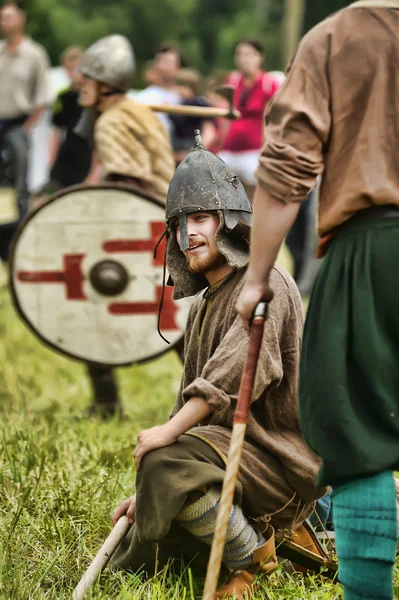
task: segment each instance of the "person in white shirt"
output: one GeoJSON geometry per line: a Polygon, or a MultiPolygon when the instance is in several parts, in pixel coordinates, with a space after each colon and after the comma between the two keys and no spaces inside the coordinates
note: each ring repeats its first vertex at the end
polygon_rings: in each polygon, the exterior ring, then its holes
{"type": "MultiPolygon", "coordinates": [[[[2,91],[0,98],[0,146],[9,148],[11,152],[11,166],[13,183],[16,191],[19,220],[25,216],[29,207],[29,194],[27,184],[29,141],[30,133],[39,120],[49,101],[48,74],[50,63],[47,53],[43,47],[24,35],[26,15],[22,5],[18,2],[8,2],[1,8],[0,19],[0,26],[4,39],[0,44],[0,87],[2,91]]],[[[8,241],[4,242],[6,236],[2,236],[1,258],[6,259],[8,251],[8,241]]],[[[15,228],[15,224],[11,224],[10,234],[15,228]]]]}
{"type": "MultiPolygon", "coordinates": [[[[136,100],[145,104],[152,104],[156,105],[169,104],[179,104],[181,99],[177,91],[176,82],[177,74],[182,65],[182,56],[178,46],[171,44],[163,44],[156,53],[153,64],[153,68],[157,75],[157,82],[149,86],[139,93],[134,96],[136,100]]],[[[156,113],[159,119],[171,137],[173,130],[173,123],[165,113],[156,113]]]]}

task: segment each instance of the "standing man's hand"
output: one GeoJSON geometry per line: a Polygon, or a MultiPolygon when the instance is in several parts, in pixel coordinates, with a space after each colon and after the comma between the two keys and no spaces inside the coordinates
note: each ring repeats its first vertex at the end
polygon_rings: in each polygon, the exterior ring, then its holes
{"type": "Polygon", "coordinates": [[[112,522],[114,527],[118,521],[122,516],[126,514],[130,523],[134,523],[135,519],[136,505],[136,495],[134,495],[121,502],[113,514],[112,518],[112,522]]]}
{"type": "Polygon", "coordinates": [[[137,444],[134,453],[135,465],[136,471],[139,471],[141,461],[145,454],[155,449],[171,445],[176,441],[180,434],[176,432],[176,431],[171,420],[169,422],[163,425],[150,428],[139,433],[137,440],[137,444]]]}
{"type": "Polygon", "coordinates": [[[262,286],[253,284],[248,281],[246,281],[237,301],[235,308],[242,319],[244,328],[249,329],[256,308],[260,301],[270,302],[274,294],[268,283],[262,286]]]}

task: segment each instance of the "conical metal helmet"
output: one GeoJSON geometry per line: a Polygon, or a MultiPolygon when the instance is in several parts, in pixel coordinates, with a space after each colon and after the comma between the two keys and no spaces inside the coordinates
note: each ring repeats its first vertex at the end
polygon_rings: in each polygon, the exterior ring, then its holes
{"type": "Polygon", "coordinates": [[[184,252],[189,246],[187,228],[186,215],[194,212],[205,211],[221,211],[223,215],[224,226],[227,231],[231,231],[240,222],[250,227],[251,222],[252,208],[243,186],[239,179],[222,160],[204,147],[201,138],[200,133],[197,129],[194,148],[179,165],[170,183],[166,204],[166,221],[168,226],[173,219],[178,219],[180,230],[180,249],[184,252]]]}
{"type": "Polygon", "coordinates": [[[135,67],[135,61],[133,49],[128,39],[121,35],[110,35],[99,40],[87,49],[83,55],[79,70],[88,77],[121,92],[126,92],[131,88],[135,67]]]}

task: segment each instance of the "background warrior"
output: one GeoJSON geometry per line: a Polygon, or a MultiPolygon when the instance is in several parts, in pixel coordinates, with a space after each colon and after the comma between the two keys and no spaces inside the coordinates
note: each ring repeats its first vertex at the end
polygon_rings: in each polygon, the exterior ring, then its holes
{"type": "MultiPolygon", "coordinates": [[[[104,172],[105,180],[131,184],[153,194],[159,199],[165,201],[168,185],[173,174],[175,165],[172,151],[166,130],[151,110],[146,106],[126,97],[126,93],[131,87],[134,71],[134,59],[133,50],[128,40],[121,35],[112,35],[97,41],[84,53],[80,67],[82,77],[80,103],[88,109],[83,115],[75,130],[86,137],[94,136],[94,146],[97,158],[104,172]]],[[[88,365],[88,371],[92,382],[94,394],[94,412],[106,415],[113,415],[120,407],[116,378],[111,368],[92,365],[88,365]]]]}

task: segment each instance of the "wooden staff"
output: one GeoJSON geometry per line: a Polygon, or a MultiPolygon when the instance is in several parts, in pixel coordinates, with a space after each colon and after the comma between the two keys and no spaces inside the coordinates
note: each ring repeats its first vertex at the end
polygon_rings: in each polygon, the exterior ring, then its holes
{"type": "Polygon", "coordinates": [[[264,330],[264,325],[267,315],[268,303],[261,302],[257,305],[251,327],[247,357],[242,377],[237,406],[235,414],[231,439],[220,503],[209,561],[203,596],[203,600],[213,600],[218,582],[228,525],[236,484],[251,402],[257,366],[264,330]]]}
{"type": "Polygon", "coordinates": [[[130,528],[130,524],[127,516],[123,515],[118,521],[105,541],[101,548],[78,584],[73,593],[72,600],[82,600],[87,593],[90,587],[94,584],[98,577],[109,561],[121,541],[125,536],[130,528]]]}
{"type": "Polygon", "coordinates": [[[174,115],[180,115],[192,117],[207,118],[211,119],[216,118],[222,118],[234,120],[240,117],[241,113],[234,108],[234,98],[235,88],[230,85],[223,85],[215,88],[214,90],[217,94],[225,99],[228,104],[228,109],[213,107],[203,107],[191,105],[175,105],[171,104],[155,105],[147,105],[154,111],[174,115]]]}
{"type": "Polygon", "coordinates": [[[205,107],[189,105],[178,105],[168,104],[154,105],[152,104],[147,107],[156,112],[160,112],[173,115],[178,115],[211,119],[220,117],[233,120],[239,118],[242,114],[234,108],[227,109],[210,107],[205,107]]]}

